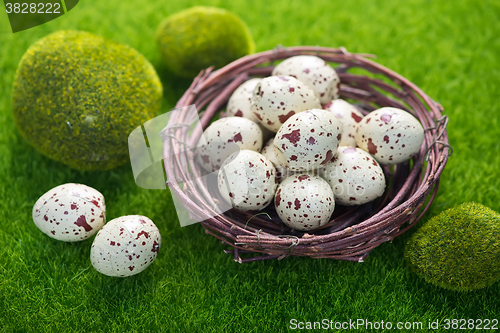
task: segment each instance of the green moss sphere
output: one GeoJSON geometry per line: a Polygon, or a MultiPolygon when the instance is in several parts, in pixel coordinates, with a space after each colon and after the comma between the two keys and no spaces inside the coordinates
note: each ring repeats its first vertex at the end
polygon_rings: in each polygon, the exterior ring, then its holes
{"type": "Polygon", "coordinates": [[[414,271],[423,277],[426,281],[446,289],[461,291],[469,291],[486,287],[500,280],[500,214],[480,204],[474,203],[465,203],[459,206],[445,211],[431,219],[412,235],[406,246],[405,255],[414,271]]]}
{"type": "Polygon", "coordinates": [[[156,116],[161,106],[162,88],[160,81],[152,65],[138,51],[83,31],[60,31],[49,35],[32,45],[21,59],[13,85],[13,115],[20,132],[30,144],[43,154],[78,170],[90,171],[95,170],[107,170],[124,164],[129,160],[127,143],[130,132],[145,121],[156,116]]]}
{"type": "Polygon", "coordinates": [[[160,25],[157,31],[157,43],[165,63],[169,70],[179,76],[186,77],[194,77],[203,69],[213,66],[219,68],[241,57],[254,52],[254,43],[247,27],[243,21],[236,15],[223,9],[218,8],[197,6],[172,15],[165,19],[160,25]]]}

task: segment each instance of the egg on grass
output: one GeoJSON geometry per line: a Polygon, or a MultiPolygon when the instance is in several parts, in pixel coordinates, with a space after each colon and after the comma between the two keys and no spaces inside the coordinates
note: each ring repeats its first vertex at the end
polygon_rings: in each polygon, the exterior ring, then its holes
{"type": "Polygon", "coordinates": [[[148,217],[137,215],[129,215],[116,218],[110,221],[99,231],[94,240],[91,248],[90,257],[93,267],[99,272],[108,276],[123,277],[134,275],[144,271],[157,257],[161,244],[161,236],[159,231],[155,224],[148,217]]]}
{"type": "Polygon", "coordinates": [[[52,238],[63,241],[70,242],[74,242],[87,239],[95,234],[104,225],[106,220],[105,213],[106,209],[104,197],[99,191],[86,185],[73,183],[66,183],[58,186],[48,191],[37,200],[33,208],[32,217],[35,224],[40,230],[52,238]]]}

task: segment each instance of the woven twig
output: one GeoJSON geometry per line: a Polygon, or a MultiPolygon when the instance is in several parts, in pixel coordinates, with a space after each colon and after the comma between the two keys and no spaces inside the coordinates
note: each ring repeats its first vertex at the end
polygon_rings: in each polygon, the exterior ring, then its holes
{"type": "Polygon", "coordinates": [[[192,216],[200,220],[206,231],[234,249],[224,251],[233,254],[236,261],[241,263],[267,259],[282,259],[291,255],[354,261],[364,261],[370,252],[380,244],[392,240],[412,227],[428,210],[438,190],[439,178],[446,164],[451,151],[446,130],[448,118],[442,114],[442,106],[434,101],[417,86],[399,74],[369,59],[372,55],[348,53],[344,48],[335,49],[319,47],[279,47],[272,50],[243,57],[216,71],[209,69],[199,74],[177,104],[177,108],[194,104],[199,111],[203,110],[200,120],[201,126],[190,133],[186,126],[175,126],[179,124],[191,123],[193,116],[183,112],[176,113],[170,118],[168,126],[171,130],[164,138],[164,156],[167,179],[174,179],[185,184],[181,189],[176,182],[169,181],[168,186],[192,216]],[[401,108],[410,112],[421,122],[425,130],[425,139],[419,153],[409,161],[384,170],[389,184],[383,196],[375,201],[358,207],[337,207],[331,220],[326,226],[308,233],[293,230],[282,224],[271,204],[263,211],[267,214],[252,214],[232,209],[226,213],[217,215],[215,209],[222,199],[208,190],[209,186],[201,180],[201,174],[195,170],[188,171],[188,165],[195,165],[195,156],[183,146],[195,147],[202,131],[225,105],[232,92],[243,82],[252,77],[270,76],[275,62],[296,55],[316,55],[336,66],[341,80],[340,98],[353,100],[366,114],[377,108],[388,106],[401,108]],[[367,74],[361,75],[349,73],[352,68],[363,68],[367,74]],[[240,253],[261,253],[243,259],[240,253]]]}

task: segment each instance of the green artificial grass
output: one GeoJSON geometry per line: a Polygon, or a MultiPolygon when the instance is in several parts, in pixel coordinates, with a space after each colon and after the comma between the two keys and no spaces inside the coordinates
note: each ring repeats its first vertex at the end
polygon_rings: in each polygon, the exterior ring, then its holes
{"type": "Polygon", "coordinates": [[[152,1],[148,3],[129,0],[82,1],[70,12],[44,25],[15,34],[9,33],[5,12],[0,13],[0,206],[0,332],[281,332],[294,331],[289,323],[293,318],[300,322],[328,320],[343,321],[362,319],[374,322],[392,322],[395,330],[396,322],[422,322],[425,330],[429,321],[452,319],[500,319],[500,284],[466,293],[445,290],[429,284],[410,270],[403,256],[405,243],[414,230],[376,248],[363,264],[297,257],[239,265],[221,250],[229,248],[205,233],[201,225],[179,227],[169,191],[140,189],[135,185],[130,165],[106,172],[78,172],[42,156],[23,139],[14,125],[11,109],[11,90],[15,72],[21,56],[32,43],[58,29],[81,29],[129,45],[143,54],[156,67],[164,87],[163,112],[169,111],[191,82],[170,74],[162,64],[154,39],[157,26],[166,16],[194,5],[218,6],[234,12],[246,22],[254,38],[257,52],[278,46],[315,45],[332,47],[345,46],[350,52],[376,53],[378,62],[409,78],[443,106],[450,119],[448,133],[454,152],[441,178],[440,190],[431,208],[419,225],[443,210],[473,200],[500,212],[500,104],[497,99],[500,86],[500,20],[500,4],[493,0],[431,1],[427,0],[393,1],[354,0],[350,1],[261,1],[227,0],[195,1],[152,1]],[[129,278],[112,278],[100,274],[91,267],[89,256],[92,239],[73,244],[52,240],[37,229],[31,219],[31,209],[37,198],[51,188],[66,182],[84,183],[102,192],[106,198],[108,220],[122,215],[141,214],[150,217],[159,227],[163,240],[158,258],[146,271],[129,278]]]}

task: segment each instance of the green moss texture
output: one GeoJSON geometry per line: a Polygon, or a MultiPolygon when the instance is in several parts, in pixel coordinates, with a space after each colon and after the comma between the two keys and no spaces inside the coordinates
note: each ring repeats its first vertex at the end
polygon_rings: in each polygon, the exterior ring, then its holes
{"type": "Polygon", "coordinates": [[[480,204],[474,203],[465,203],[459,206],[444,211],[430,220],[417,231],[409,240],[406,247],[405,255],[413,269],[427,281],[443,288],[461,291],[467,291],[484,288],[500,280],[500,214],[480,204]]]}
{"type": "Polygon", "coordinates": [[[158,47],[165,63],[169,70],[179,76],[186,77],[194,77],[203,69],[213,66],[219,68],[241,57],[254,52],[255,46],[248,28],[244,22],[236,15],[221,8],[196,6],[167,17],[159,26],[156,38],[158,47]]]}
{"type": "Polygon", "coordinates": [[[43,154],[75,169],[89,171],[110,169],[124,164],[129,161],[127,141],[130,132],[145,121],[156,116],[161,106],[162,88],[160,81],[152,65],[138,52],[130,47],[113,42],[87,32],[71,31],[58,31],[49,35],[30,46],[20,61],[14,81],[12,98],[13,116],[19,130],[29,143],[43,154]]]}

